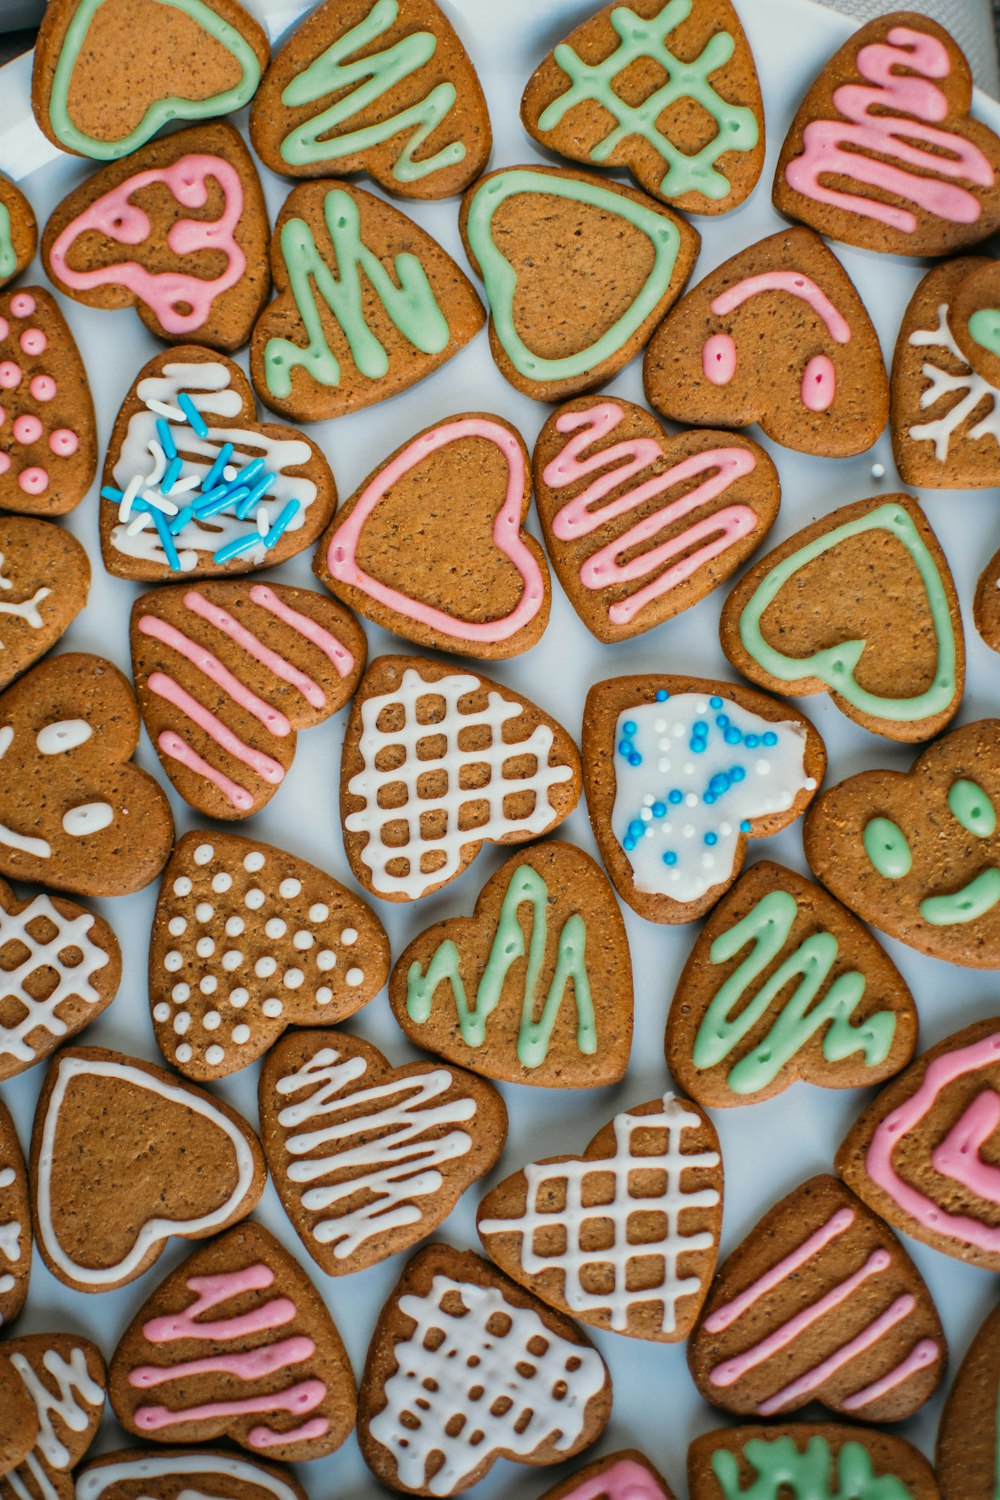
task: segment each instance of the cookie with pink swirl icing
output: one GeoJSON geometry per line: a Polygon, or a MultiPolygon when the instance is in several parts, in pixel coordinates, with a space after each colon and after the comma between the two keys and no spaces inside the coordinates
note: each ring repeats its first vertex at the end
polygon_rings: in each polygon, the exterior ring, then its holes
{"type": "Polygon", "coordinates": [[[653,408],[674,421],[705,427],[740,428],[758,422],[765,433],[786,448],[821,456],[844,457],[867,451],[883,431],[888,413],[888,385],[878,337],[867,312],[845,269],[815,232],[797,227],[786,228],[742,250],[711,272],[678,302],[654,335],[646,352],[643,374],[646,396],[653,408]]]}
{"type": "Polygon", "coordinates": [[[988,126],[971,117],[972,77],[967,59],[945,27],[916,12],[899,11],[875,19],[857,30],[831,58],[806,93],[783,144],[774,181],[773,200],[777,210],[831,238],[878,252],[916,256],[944,256],[983,241],[1000,226],[1000,195],[997,191],[1000,139],[988,126]]]}
{"type": "Polygon", "coordinates": [[[134,307],[145,326],[158,337],[175,344],[193,341],[229,352],[244,344],[269,291],[267,211],[256,167],[237,130],[220,121],[186,129],[148,143],[137,152],[103,166],[62,200],[49,219],[42,238],[41,257],[51,281],[64,295],[87,305],[111,310],[134,307]]]}
{"type": "Polygon", "coordinates": [[[588,1464],[542,1495],[538,1500],[674,1500],[674,1493],[661,1474],[643,1454],[633,1449],[617,1451],[588,1464]]]}
{"type": "Polygon", "coordinates": [[[10,178],[0,175],[0,287],[21,273],[33,258],[37,248],[38,234],[35,215],[27,198],[10,178]]]}

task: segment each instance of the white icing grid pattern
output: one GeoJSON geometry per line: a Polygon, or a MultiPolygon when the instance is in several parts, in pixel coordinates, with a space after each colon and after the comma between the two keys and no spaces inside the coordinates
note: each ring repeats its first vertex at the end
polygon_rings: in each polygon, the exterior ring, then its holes
{"type": "Polygon", "coordinates": [[[20,914],[11,914],[0,908],[0,956],[8,944],[22,944],[28,951],[26,957],[11,971],[0,970],[0,1000],[15,1001],[24,1011],[15,1024],[0,1024],[0,1063],[9,1058],[20,1064],[33,1064],[39,1055],[26,1039],[33,1031],[41,1027],[57,1040],[65,1035],[68,1027],[58,1014],[59,1006],[75,998],[95,1005],[101,997],[91,982],[95,974],[109,963],[108,954],[87,936],[95,921],[92,913],[80,912],[70,918],[63,917],[48,897],[40,894],[20,914]],[[43,999],[34,999],[27,987],[35,976],[55,976],[55,985],[43,999]],[[56,930],[45,942],[33,936],[30,925],[43,919],[56,930]],[[62,956],[73,949],[82,955],[78,963],[70,966],[62,956]]]}
{"type": "Polygon", "coordinates": [[[555,820],[548,791],[573,777],[571,765],[547,763],[555,737],[548,726],[540,723],[520,742],[504,742],[503,726],[524,716],[523,706],[490,689],[485,707],[463,711],[459,700],[485,687],[480,677],[456,673],[433,681],[422,678],[417,670],[408,667],[398,688],[366,700],[362,707],[362,732],[357,743],[365,768],[350,779],[347,790],[366,804],[346,817],[345,830],[369,834],[360,858],[370,871],[372,888],[380,895],[401,894],[412,900],[453,878],[461,869],[462,851],[470,844],[509,838],[530,839],[542,834],[555,820]],[[417,715],[421,699],[442,699],[446,713],[440,722],[421,723],[417,715]],[[514,817],[504,810],[505,799],[530,789],[534,794],[531,812],[514,817]],[[418,784],[433,773],[444,773],[448,788],[441,794],[422,797],[418,784]],[[504,772],[506,762],[532,756],[536,767],[530,776],[515,779],[504,772]],[[459,826],[462,809],[473,804],[485,806],[488,815],[466,831],[459,826]],[[444,812],[447,826],[441,837],[424,836],[422,819],[444,812]],[[395,706],[402,709],[403,721],[400,727],[384,731],[377,726],[382,712],[395,706]],[[417,754],[422,741],[445,740],[444,752],[421,760],[417,754]],[[387,832],[405,823],[408,837],[403,846],[385,842],[387,832]],[[476,730],[488,730],[488,743],[476,749],[465,748],[476,730]],[[393,805],[392,793],[401,787],[406,793],[402,805],[393,805]],[[406,863],[405,874],[389,873],[389,864],[406,863]],[[475,772],[487,771],[486,785],[475,784],[475,772]],[[392,752],[402,750],[403,762],[396,766],[392,752]],[[394,761],[391,769],[383,769],[384,760],[394,761]],[[429,856],[434,868],[424,868],[429,856]]]}
{"type": "Polygon", "coordinates": [[[679,1273],[681,1256],[713,1250],[716,1240],[709,1229],[685,1235],[680,1224],[683,1213],[717,1206],[720,1192],[710,1186],[685,1192],[682,1178],[687,1170],[719,1168],[720,1158],[716,1151],[682,1152],[683,1133],[701,1126],[701,1118],[668,1093],[661,1111],[640,1116],[623,1112],[614,1118],[615,1156],[549,1164],[531,1163],[525,1169],[527,1192],[524,1214],[519,1218],[481,1221],[481,1234],[515,1233],[522,1236],[521,1263],[529,1276],[554,1271],[563,1276],[565,1301],[576,1314],[607,1314],[614,1330],[627,1333],[633,1311],[659,1305],[661,1332],[675,1332],[679,1303],[701,1291],[701,1277],[679,1273]],[[633,1196],[633,1173],[654,1170],[662,1177],[660,1191],[649,1196],[633,1196]],[[537,1233],[551,1234],[553,1228],[564,1230],[565,1246],[561,1253],[537,1253],[534,1246],[537,1233]],[[611,1242],[591,1251],[585,1248],[586,1228],[597,1223],[612,1235],[611,1242]],[[647,1242],[639,1221],[653,1215],[664,1220],[665,1232],[659,1240],[647,1242]],[[543,1210],[540,1205],[551,1185],[562,1185],[566,1199],[558,1209],[543,1210]],[[610,1290],[593,1291],[586,1282],[609,1269],[613,1280],[610,1290]],[[659,1284],[650,1286],[647,1271],[658,1260],[663,1270],[659,1284]],[[648,1142],[648,1131],[665,1132],[661,1150],[648,1142]],[[589,1184],[595,1188],[596,1204],[587,1208],[583,1200],[589,1184]],[[638,1132],[646,1135],[646,1143],[637,1151],[633,1143],[638,1132]],[[615,1184],[611,1202],[607,1202],[609,1178],[615,1184]],[[639,1275],[644,1285],[630,1285],[639,1275]]]}
{"type": "Polygon", "coordinates": [[[911,346],[943,349],[962,364],[962,370],[956,375],[930,363],[922,365],[922,374],[929,383],[919,397],[922,411],[936,405],[947,396],[954,395],[959,398],[952,405],[928,422],[910,427],[907,434],[912,441],[933,441],[936,459],[942,463],[947,460],[953,436],[984,403],[989,402],[989,406],[976,424],[969,428],[967,436],[972,442],[991,435],[1000,446],[1000,391],[980,376],[968,365],[951,332],[948,319],[949,306],[942,303],[938,309],[938,326],[933,330],[917,330],[909,337],[911,346]]]}

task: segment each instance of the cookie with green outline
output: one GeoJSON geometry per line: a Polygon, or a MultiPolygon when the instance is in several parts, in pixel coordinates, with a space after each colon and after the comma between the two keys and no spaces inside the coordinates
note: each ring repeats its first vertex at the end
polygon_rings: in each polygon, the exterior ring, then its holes
{"type": "Polygon", "coordinates": [[[33,210],[25,194],[7,177],[0,175],[0,288],[22,272],[33,258],[37,248],[38,238],[37,224],[33,210]]]}
{"type": "Polygon", "coordinates": [[[945,727],[957,712],[964,688],[965,650],[959,602],[947,560],[918,502],[902,492],[858,501],[820,517],[753,564],[726,599],[720,622],[721,645],[729,661],[755,684],[775,693],[805,695],[828,692],[841,712],[870,731],[902,742],[925,741],[945,727]]]}
{"type": "Polygon", "coordinates": [[[935,1456],[935,1464],[943,1500],[995,1500],[1000,1464],[1000,1307],[994,1306],[976,1333],[954,1378],[945,1403],[938,1429],[935,1456]]]}
{"type": "MultiPolygon", "coordinates": [[[[750,1495],[765,1500],[843,1500],[849,1495],[862,1500],[941,1500],[933,1470],[922,1454],[903,1438],[876,1430],[827,1422],[733,1426],[704,1434],[693,1441],[688,1452],[688,1476],[690,1500],[739,1500],[750,1495]]],[[[965,1491],[954,1500],[974,1500],[965,1491]]]]}

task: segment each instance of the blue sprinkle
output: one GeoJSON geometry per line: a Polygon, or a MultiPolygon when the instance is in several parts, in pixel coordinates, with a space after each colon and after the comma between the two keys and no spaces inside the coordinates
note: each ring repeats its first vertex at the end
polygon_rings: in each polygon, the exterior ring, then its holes
{"type": "Polygon", "coordinates": [[[211,496],[199,499],[194,508],[196,516],[200,519],[207,519],[229,508],[231,501],[230,492],[216,489],[211,496]]]}
{"type": "Polygon", "coordinates": [[[194,516],[194,507],[191,505],[186,505],[179,510],[177,515],[169,522],[169,530],[173,536],[177,536],[194,516]]]}
{"type": "Polygon", "coordinates": [[[668,851],[662,855],[662,862],[668,866],[674,866],[677,862],[677,854],[673,851],[668,851]]]}
{"type": "Polygon", "coordinates": [[[153,509],[152,513],[155,526],[168,563],[171,569],[175,571],[181,571],[179,559],[175,545],[166,521],[166,517],[158,510],[153,509]]]}
{"type": "Polygon", "coordinates": [[[623,733],[627,736],[634,736],[637,732],[637,724],[633,721],[626,721],[623,726],[623,733]]]}
{"type": "Polygon", "coordinates": [[[704,842],[707,846],[712,847],[716,845],[718,841],[718,835],[714,832],[707,832],[704,836],[704,842]]]}
{"type": "Polygon", "coordinates": [[[177,398],[178,405],[183,412],[189,424],[199,438],[206,439],[209,435],[209,430],[200,413],[189,395],[182,393],[177,398]]]}
{"type": "Polygon", "coordinates": [[[748,749],[756,749],[760,742],[759,736],[755,734],[749,733],[744,736],[744,743],[748,749]]]}
{"type": "Polygon", "coordinates": [[[729,784],[729,776],[725,772],[714,774],[709,783],[709,790],[715,794],[720,794],[728,790],[729,784]]]}
{"type": "MultiPolygon", "coordinates": [[[[236,514],[239,519],[245,519],[256,507],[259,501],[276,480],[276,476],[268,472],[253,485],[245,499],[240,502],[236,510],[236,514]]],[[[244,478],[241,473],[240,479],[244,478]]]]}
{"type": "Polygon", "coordinates": [[[633,767],[639,767],[642,763],[642,759],[640,755],[636,753],[634,753],[629,757],[630,763],[633,767]]]}
{"type": "Polygon", "coordinates": [[[716,717],[716,725],[720,728],[725,730],[728,726],[730,721],[728,715],[724,713],[719,713],[716,717]]]}
{"type": "Polygon", "coordinates": [[[265,461],[263,457],[257,457],[244,467],[237,475],[237,482],[241,484],[249,484],[260,474],[264,467],[265,461]]]}
{"type": "Polygon", "coordinates": [[[724,735],[724,739],[727,744],[731,745],[740,744],[742,737],[739,731],[733,727],[725,729],[724,735]]]}
{"type": "Polygon", "coordinates": [[[669,692],[665,689],[662,688],[656,691],[656,701],[661,702],[667,701],[669,698],[669,692]]]}
{"type": "Polygon", "coordinates": [[[261,543],[261,538],[257,533],[253,532],[244,537],[236,539],[222,548],[214,555],[213,560],[217,563],[224,563],[241,554],[250,550],[261,543]]]}
{"type": "Polygon", "coordinates": [[[644,833],[644,825],[640,820],[634,819],[629,823],[627,831],[628,835],[634,839],[642,837],[644,833]]]}
{"type": "Polygon", "coordinates": [[[233,454],[234,449],[232,444],[227,442],[221,448],[214,462],[202,481],[202,491],[206,493],[210,492],[223,476],[224,470],[233,454]]]}
{"type": "Polygon", "coordinates": [[[631,852],[635,847],[635,842],[627,833],[622,841],[623,847],[626,852],[631,852]]]}
{"type": "Polygon", "coordinates": [[[704,794],[703,800],[706,805],[713,805],[716,800],[716,795],[709,791],[704,794]]]}
{"type": "Polygon", "coordinates": [[[177,457],[177,451],[169,425],[165,419],[161,417],[156,420],[156,429],[161,445],[168,460],[177,457]]]}
{"type": "Polygon", "coordinates": [[[690,746],[691,751],[699,754],[704,752],[707,748],[707,744],[704,740],[698,739],[692,739],[690,746]]]}
{"type": "Polygon", "coordinates": [[[627,740],[623,739],[619,744],[618,748],[621,755],[626,758],[630,758],[631,754],[631,746],[627,740]]]}
{"type": "Polygon", "coordinates": [[[746,773],[745,769],[741,766],[734,766],[729,773],[730,783],[740,783],[745,779],[746,773]]]}
{"type": "Polygon", "coordinates": [[[169,494],[174,484],[180,476],[183,465],[180,456],[175,456],[170,461],[160,485],[161,493],[165,495],[169,494]]]}
{"type": "Polygon", "coordinates": [[[770,748],[778,744],[778,735],[772,731],[767,731],[762,737],[762,744],[770,748]]]}
{"type": "Polygon", "coordinates": [[[265,548],[270,549],[274,547],[300,508],[300,501],[292,500],[281,511],[271,527],[264,541],[265,548]]]}
{"type": "Polygon", "coordinates": [[[677,789],[669,791],[668,798],[668,802],[673,805],[679,805],[683,800],[683,793],[677,789]]]}
{"type": "Polygon", "coordinates": [[[119,505],[123,499],[123,491],[110,486],[103,486],[100,492],[102,497],[119,505]]]}
{"type": "Polygon", "coordinates": [[[665,817],[667,809],[666,804],[661,801],[658,801],[653,804],[652,809],[653,815],[658,818],[665,817]]]}
{"type": "Polygon", "coordinates": [[[742,820],[739,825],[740,832],[747,833],[750,831],[751,825],[748,820],[742,820]]]}
{"type": "Polygon", "coordinates": [[[717,696],[712,696],[709,701],[709,706],[713,709],[717,710],[722,708],[723,700],[717,696]]]}

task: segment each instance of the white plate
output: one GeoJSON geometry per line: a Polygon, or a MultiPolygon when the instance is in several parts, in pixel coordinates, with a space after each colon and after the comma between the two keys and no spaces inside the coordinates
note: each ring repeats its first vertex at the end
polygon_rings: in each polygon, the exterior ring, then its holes
{"type": "MultiPolygon", "coordinates": [[[[577,1151],[615,1110],[655,1097],[668,1085],[661,1044],[668,1003],[698,927],[660,928],[625,910],[637,982],[634,1057],[624,1084],[601,1092],[563,1092],[501,1085],[510,1113],[510,1138],[496,1179],[535,1156],[577,1151]]],[[[494,676],[535,698],[578,736],[586,690],[595,681],[621,673],[676,671],[733,679],[716,638],[722,590],[658,630],[612,648],[593,641],[555,584],[551,622],[542,642],[526,656],[497,666],[494,676]]],[[[808,1175],[829,1169],[835,1149],[867,1095],[797,1086],[767,1103],[715,1113],[727,1169],[723,1253],[733,1248],[767,1207],[808,1175]]],[[[704,243],[692,282],[739,249],[781,226],[768,196],[778,150],[803,90],[852,27],[844,18],[807,0],[743,0],[740,9],[756,57],[766,103],[769,160],[751,200],[722,218],[697,220],[704,243]]],[[[530,445],[550,409],[515,393],[497,373],[483,334],[434,376],[388,403],[309,429],[330,457],[341,496],[347,496],[382,456],[436,418],[467,409],[492,410],[516,423],[530,445]]],[[[688,1441],[727,1419],[700,1399],[687,1373],[684,1349],[594,1333],[615,1381],[613,1419],[591,1458],[629,1444],[643,1449],[682,1495],[688,1441]]],[[[517,117],[522,86],[547,49],[595,7],[587,0],[445,0],[484,80],[495,132],[494,166],[539,158],[517,117]]],[[[302,734],[288,783],[246,830],[308,858],[353,887],[343,851],[337,804],[343,717],[302,734]]],[[[1000,665],[971,625],[971,603],[978,572],[1000,542],[996,492],[927,492],[927,509],[955,573],[967,629],[968,683],[960,723],[1000,710],[1000,665]]],[[[768,546],[842,503],[899,488],[887,433],[869,454],[847,460],[811,459],[768,444],[782,477],[782,511],[768,546]]],[[[28,1304],[14,1330],[20,1334],[56,1328],[89,1333],[109,1356],[122,1328],[163,1276],[188,1253],[176,1240],[151,1272],[120,1291],[95,1297],[69,1292],[51,1277],[36,1254],[28,1304]]],[[[95,904],[114,926],[124,949],[124,977],[117,1001],[80,1039],[159,1061],[147,1008],[146,954],[156,886],[139,895],[95,904]]],[[[119,404],[140,365],[161,348],[131,311],[112,314],[61,301],[91,373],[103,449],[119,404]]],[[[992,976],[945,965],[886,941],[919,1002],[922,1046],[1000,1009],[992,976]]],[[[269,1184],[257,1215],[314,1273],[341,1329],[358,1376],[377,1313],[406,1261],[402,1256],[346,1279],[327,1279],[312,1266],[269,1184]]],[[[65,523],[87,546],[95,568],[89,604],[57,648],[98,651],[129,672],[127,618],[137,586],[107,577],[99,560],[96,490],[65,523]]],[[[995,1294],[993,1278],[910,1241],[907,1246],[931,1286],[958,1358],[995,1294]]],[[[835,246],[873,317],[888,357],[907,301],[923,270],[919,264],[835,246]]],[[[827,739],[833,781],[867,767],[908,767],[913,755],[848,723],[823,696],[799,701],[827,739]]],[[[458,881],[419,905],[379,906],[396,955],[413,936],[441,916],[470,912],[478,891],[502,857],[488,849],[458,881]]],[[[311,1496],[354,1500],[380,1493],[352,1437],[335,1456],[297,1469],[311,1496]]],[[[90,165],[64,156],[22,179],[42,224],[63,194],[86,176],[90,165]]],[[[540,1495],[576,1465],[534,1472],[501,1461],[475,1492],[486,1498],[540,1495]]],[[[384,993],[348,1024],[402,1062],[415,1055],[393,1021],[384,993]]],[[[464,264],[455,201],[407,208],[464,264]]],[[[26,1148],[43,1067],[2,1086],[26,1148]]],[[[475,1249],[475,1188],[461,1202],[436,1237],[475,1249]]],[[[256,1065],[220,1084],[219,1092],[256,1124],[256,1065]]],[[[798,825],[750,850],[807,871],[798,825]]],[[[27,110],[22,70],[0,72],[4,121],[14,125],[27,110]]],[[[898,1430],[931,1454],[941,1397],[898,1430]]],[[[0,135],[0,169],[16,172],[27,134],[9,128],[0,135]]],[[[582,804],[559,833],[597,854],[582,804]]],[[[622,397],[642,400],[639,359],[611,384],[622,397]]],[[[286,581],[311,584],[310,557],[299,556],[277,572],[286,581]]],[[[371,656],[405,647],[387,633],[366,624],[371,656]]],[[[289,186],[262,169],[272,219],[289,186]]],[[[171,791],[178,833],[204,823],[171,791]]],[[[124,1436],[109,1416],[93,1451],[119,1446],[124,1436]]],[[[977,95],[976,114],[1000,130],[1000,105],[977,95]]],[[[138,760],[155,772],[157,760],[144,735],[138,760]]],[[[47,284],[37,265],[23,280],[47,284]]]]}

